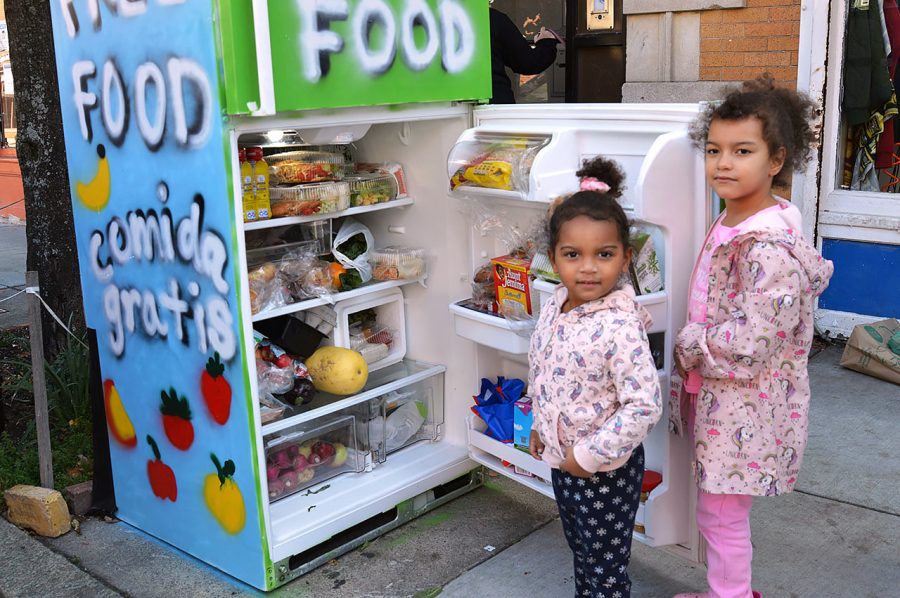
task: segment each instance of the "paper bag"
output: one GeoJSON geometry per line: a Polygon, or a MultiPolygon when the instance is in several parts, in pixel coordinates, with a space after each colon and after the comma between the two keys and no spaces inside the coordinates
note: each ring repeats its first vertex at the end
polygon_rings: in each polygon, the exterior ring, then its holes
{"type": "Polygon", "coordinates": [[[840,361],[841,366],[900,385],[900,351],[896,338],[900,333],[900,322],[896,319],[886,319],[868,324],[855,326],[847,343],[840,361]]]}

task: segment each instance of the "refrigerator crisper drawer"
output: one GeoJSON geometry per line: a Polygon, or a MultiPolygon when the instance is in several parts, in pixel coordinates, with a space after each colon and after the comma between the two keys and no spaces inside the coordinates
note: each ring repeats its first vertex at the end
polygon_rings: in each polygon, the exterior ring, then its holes
{"type": "Polygon", "coordinates": [[[379,462],[384,462],[390,454],[420,441],[435,441],[439,439],[441,426],[444,418],[443,373],[439,373],[426,379],[387,393],[369,402],[369,418],[365,425],[368,436],[371,440],[374,457],[379,462]]]}
{"type": "Polygon", "coordinates": [[[356,416],[351,415],[335,415],[298,424],[264,438],[268,494],[271,501],[283,498],[345,472],[361,472],[365,467],[365,447],[357,442],[356,416]]]}

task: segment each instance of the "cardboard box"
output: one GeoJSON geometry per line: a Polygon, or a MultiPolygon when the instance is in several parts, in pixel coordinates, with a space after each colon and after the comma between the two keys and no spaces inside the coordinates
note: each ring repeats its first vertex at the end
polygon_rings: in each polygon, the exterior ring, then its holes
{"type": "Polygon", "coordinates": [[[507,316],[523,315],[531,315],[530,261],[510,256],[503,256],[491,259],[494,277],[494,283],[497,301],[503,314],[507,316]]]}
{"type": "Polygon", "coordinates": [[[514,447],[529,453],[530,436],[533,420],[533,416],[531,399],[516,401],[514,404],[513,441],[514,447]]]}

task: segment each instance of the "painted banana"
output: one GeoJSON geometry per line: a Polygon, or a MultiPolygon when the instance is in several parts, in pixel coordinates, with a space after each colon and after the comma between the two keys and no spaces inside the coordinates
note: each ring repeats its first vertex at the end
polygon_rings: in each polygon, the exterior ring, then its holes
{"type": "Polygon", "coordinates": [[[84,183],[79,180],[76,184],[76,196],[84,207],[96,211],[101,211],[107,204],[110,198],[111,183],[109,162],[106,156],[105,146],[102,143],[97,146],[98,163],[97,172],[94,178],[90,182],[84,183]]]}

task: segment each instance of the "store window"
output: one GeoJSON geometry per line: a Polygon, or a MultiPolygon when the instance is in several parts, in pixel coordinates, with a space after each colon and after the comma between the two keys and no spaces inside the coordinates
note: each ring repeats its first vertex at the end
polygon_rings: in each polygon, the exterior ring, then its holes
{"type": "Polygon", "coordinates": [[[837,188],[858,191],[885,193],[900,193],[900,122],[896,89],[900,86],[900,10],[895,0],[850,0],[846,20],[843,68],[843,95],[841,103],[840,174],[836,178],[837,188]]]}

